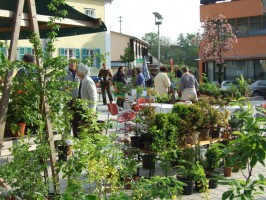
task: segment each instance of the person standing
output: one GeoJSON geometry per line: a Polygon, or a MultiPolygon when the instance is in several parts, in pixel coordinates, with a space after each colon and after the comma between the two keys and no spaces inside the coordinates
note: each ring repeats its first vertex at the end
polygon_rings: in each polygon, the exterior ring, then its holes
{"type": "Polygon", "coordinates": [[[145,87],[145,79],[143,74],[141,68],[136,68],[137,75],[136,80],[136,86],[140,86],[145,87]]]}
{"type": "MultiPolygon", "coordinates": [[[[119,82],[125,85],[127,85],[127,78],[125,74],[124,67],[122,66],[121,65],[118,69],[117,73],[115,74],[116,80],[116,82],[119,82]]],[[[124,107],[125,98],[118,97],[117,100],[117,105],[122,108],[124,107]]]]}
{"type": "Polygon", "coordinates": [[[155,76],[154,80],[154,84],[156,92],[161,96],[163,95],[167,95],[168,93],[168,89],[171,85],[171,83],[169,77],[167,75],[167,68],[165,66],[161,66],[163,67],[160,67],[160,72],[155,76]]]}
{"type": "Polygon", "coordinates": [[[112,77],[112,73],[111,72],[107,67],[105,63],[102,64],[102,69],[100,69],[98,76],[100,78],[100,82],[102,94],[103,101],[103,105],[107,105],[106,95],[106,91],[107,92],[110,103],[111,101],[112,103],[113,99],[111,92],[110,86],[112,77]]]}
{"type": "Polygon", "coordinates": [[[187,67],[183,67],[182,70],[183,74],[180,80],[179,91],[179,93],[182,93],[181,98],[181,100],[186,101],[186,100],[190,100],[195,99],[193,100],[198,100],[197,95],[197,90],[199,86],[198,82],[194,75],[193,75],[189,73],[189,69],[187,67]]]}
{"type": "Polygon", "coordinates": [[[177,78],[181,78],[182,76],[182,72],[176,64],[175,71],[175,77],[177,78]]]}
{"type": "Polygon", "coordinates": [[[92,109],[96,110],[97,104],[97,89],[95,84],[93,80],[90,76],[89,71],[90,73],[90,70],[88,66],[83,64],[84,63],[81,63],[78,65],[77,74],[80,79],[80,84],[79,89],[78,98],[87,100],[88,102],[88,107],[92,109]]]}
{"type": "Polygon", "coordinates": [[[64,81],[68,81],[74,83],[76,83],[75,87],[71,88],[70,89],[70,94],[72,98],[69,102],[68,105],[68,106],[73,112],[73,118],[70,123],[71,123],[73,133],[74,137],[77,137],[78,134],[79,118],[77,110],[74,105],[74,101],[77,97],[78,99],[78,94],[80,81],[79,77],[78,77],[76,72],[77,70],[77,58],[75,57],[71,57],[69,60],[68,68],[66,70],[66,75],[61,79],[64,81]]]}

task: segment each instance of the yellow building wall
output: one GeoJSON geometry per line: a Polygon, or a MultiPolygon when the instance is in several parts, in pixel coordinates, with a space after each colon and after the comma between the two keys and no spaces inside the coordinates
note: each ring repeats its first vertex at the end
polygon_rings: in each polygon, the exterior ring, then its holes
{"type": "Polygon", "coordinates": [[[121,61],[120,56],[124,54],[124,52],[125,48],[129,46],[129,44],[130,38],[128,36],[120,34],[114,33],[116,32],[111,32],[111,52],[112,52],[111,56],[111,60],[114,61],[121,61]]]}
{"type": "MultiPolygon", "coordinates": [[[[100,53],[105,53],[106,49],[105,48],[105,34],[106,33],[102,32],[101,33],[97,33],[73,36],[57,38],[59,40],[55,42],[55,48],[57,49],[55,52],[55,56],[59,55],[59,48],[76,48],[83,49],[81,48],[93,49],[100,49],[100,53]]],[[[105,1],[85,0],[67,0],[67,4],[71,6],[82,13],[85,14],[85,8],[92,8],[96,10],[96,18],[100,18],[104,22],[105,17],[104,2],[105,1]]],[[[29,40],[19,40],[18,45],[18,47],[31,47],[33,48],[29,40]]],[[[10,42],[11,41],[7,41],[9,46],[10,42]]]]}

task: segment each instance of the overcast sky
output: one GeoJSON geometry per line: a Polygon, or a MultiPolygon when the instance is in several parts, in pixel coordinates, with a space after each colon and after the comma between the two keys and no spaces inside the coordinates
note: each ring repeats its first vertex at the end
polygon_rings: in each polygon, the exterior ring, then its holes
{"type": "Polygon", "coordinates": [[[155,16],[151,13],[156,12],[161,14],[163,18],[162,25],[160,25],[160,36],[165,36],[171,38],[172,41],[175,41],[179,33],[196,33],[200,29],[199,14],[199,10],[200,0],[114,0],[110,5],[110,12],[111,18],[109,21],[108,28],[112,31],[120,32],[119,16],[122,16],[121,31],[122,33],[131,35],[137,37],[141,39],[146,33],[153,32],[157,33],[159,27],[155,25],[155,16]]]}

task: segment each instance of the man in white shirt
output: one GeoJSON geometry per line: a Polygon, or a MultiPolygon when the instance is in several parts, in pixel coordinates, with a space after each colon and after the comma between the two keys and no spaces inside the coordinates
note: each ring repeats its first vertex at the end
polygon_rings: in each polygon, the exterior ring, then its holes
{"type": "Polygon", "coordinates": [[[160,71],[156,76],[154,80],[154,84],[156,92],[161,96],[164,95],[168,95],[168,89],[171,85],[171,83],[169,77],[167,75],[167,68],[163,66],[161,68],[160,66],[160,71]]]}

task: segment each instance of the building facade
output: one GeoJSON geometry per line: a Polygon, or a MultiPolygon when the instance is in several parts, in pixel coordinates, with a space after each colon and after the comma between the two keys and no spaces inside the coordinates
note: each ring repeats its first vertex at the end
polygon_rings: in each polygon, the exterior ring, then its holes
{"type": "MultiPolygon", "coordinates": [[[[231,80],[240,75],[244,75],[244,77],[252,80],[265,79],[266,77],[266,4],[266,0],[233,0],[229,1],[213,0],[201,0],[200,13],[200,18],[202,22],[207,16],[211,17],[223,14],[232,26],[233,30],[237,37],[238,42],[234,46],[234,54],[229,54],[224,57],[226,61],[226,67],[224,68],[223,77],[224,80],[231,80]]],[[[211,58],[204,61],[200,60],[199,63],[199,73],[205,73],[209,77],[210,81],[218,81],[218,68],[211,58]]]]}
{"type": "Polygon", "coordinates": [[[123,63],[120,57],[120,56],[124,54],[125,48],[129,47],[133,50],[135,58],[135,60],[131,63],[130,64],[131,69],[133,69],[133,67],[141,67],[143,64],[143,57],[147,58],[148,54],[148,43],[140,39],[133,36],[128,35],[112,31],[111,32],[111,66],[113,70],[114,70],[120,66],[125,66],[125,63],[123,63]]]}
{"type": "MultiPolygon", "coordinates": [[[[105,54],[110,51],[110,33],[108,29],[106,32],[92,33],[93,34],[76,35],[65,37],[58,37],[56,42],[54,44],[56,49],[55,56],[59,56],[58,55],[66,57],[67,59],[74,56],[82,60],[93,55],[95,53],[101,54],[105,54]]],[[[106,12],[109,8],[108,9],[109,3],[113,0],[66,0],[66,3],[75,9],[82,13],[94,18],[99,18],[105,23],[105,20],[109,17],[106,17],[106,12]]],[[[17,55],[17,59],[20,60],[25,53],[29,53],[34,54],[34,48],[28,40],[19,40],[18,44],[17,55]]],[[[93,67],[91,71],[92,75],[97,74],[100,67],[100,63],[95,61],[91,67],[93,67]]],[[[45,39],[42,39],[43,47],[47,41],[45,39]]],[[[111,63],[110,62],[110,58],[107,57],[107,62],[111,63]]],[[[7,52],[6,49],[1,49],[1,51],[7,52]]],[[[6,41],[8,47],[10,41],[6,41]]]]}

